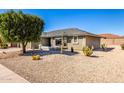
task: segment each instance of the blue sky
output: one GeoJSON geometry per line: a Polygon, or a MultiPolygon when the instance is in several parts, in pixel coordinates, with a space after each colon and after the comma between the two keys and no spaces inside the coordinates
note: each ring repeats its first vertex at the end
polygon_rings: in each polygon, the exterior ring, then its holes
{"type": "MultiPolygon", "coordinates": [[[[81,9],[77,10],[72,9],[70,10],[68,9],[64,10],[56,9],[27,9],[22,11],[25,13],[28,13],[39,16],[40,17],[45,21],[45,31],[50,31],[59,29],[70,28],[77,28],[85,30],[89,32],[95,33],[96,34],[107,33],[111,33],[115,34],[124,35],[124,10],[104,10],[106,9],[98,10],[99,9],[95,10],[96,9],[90,10],[81,9]]],[[[6,10],[0,10],[0,14],[1,13],[6,10]]]]}

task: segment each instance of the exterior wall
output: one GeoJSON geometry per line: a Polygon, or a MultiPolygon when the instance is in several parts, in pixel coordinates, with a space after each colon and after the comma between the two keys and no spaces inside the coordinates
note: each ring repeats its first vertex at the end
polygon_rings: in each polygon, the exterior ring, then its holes
{"type": "Polygon", "coordinates": [[[8,45],[8,47],[20,47],[20,44],[16,42],[10,42],[12,43],[7,43],[8,45]]]}
{"type": "Polygon", "coordinates": [[[54,47],[56,47],[55,40],[54,36],[53,38],[52,36],[50,43],[51,41],[51,46],[54,47]]]}
{"type": "MultiPolygon", "coordinates": [[[[86,41],[85,37],[79,36],[78,39],[78,43],[73,43],[73,37],[67,37],[67,48],[70,50],[72,46],[75,50],[82,50],[84,45],[85,47],[86,45],[86,41]]],[[[55,40],[55,38],[51,38],[51,45],[52,47],[56,47],[55,40]]]]}
{"type": "Polygon", "coordinates": [[[42,38],[41,42],[42,44],[42,46],[48,46],[49,44],[49,39],[47,38],[42,38]]]}
{"type": "MultiPolygon", "coordinates": [[[[31,49],[31,42],[29,43],[27,43],[26,49],[31,49]]],[[[18,42],[18,46],[16,46],[22,48],[22,44],[20,42],[20,46],[18,42]]]]}
{"type": "Polygon", "coordinates": [[[84,46],[86,46],[85,40],[86,41],[85,37],[79,36],[78,37],[78,43],[73,43],[73,37],[68,37],[68,49],[70,50],[72,46],[75,50],[82,50],[84,46]]]}
{"type": "MultiPolygon", "coordinates": [[[[39,47],[40,42],[29,42],[26,47],[26,49],[38,49],[39,47]]],[[[22,45],[20,43],[20,48],[22,48],[22,45]]],[[[17,47],[19,47],[18,45],[17,47]]]]}
{"type": "MultiPolygon", "coordinates": [[[[82,37],[84,36],[78,36],[78,43],[74,43],[74,39],[72,35],[71,37],[67,37],[67,46],[70,51],[71,47],[72,47],[76,50],[82,50],[84,46],[94,46],[94,48],[99,48],[100,46],[100,38],[88,36],[84,37],[86,36],[82,37]]],[[[53,36],[50,41],[51,45],[51,47],[56,47],[55,40],[55,39],[53,36]]],[[[43,45],[48,45],[48,41],[45,39],[43,39],[42,44],[43,45]]],[[[38,45],[38,44],[39,43],[35,44],[38,45]]],[[[34,45],[34,44],[33,43],[33,45],[34,45]]]]}
{"type": "Polygon", "coordinates": [[[11,48],[11,43],[7,43],[9,48],[10,46],[11,48]]]}
{"type": "Polygon", "coordinates": [[[112,39],[106,39],[102,38],[101,40],[101,44],[105,44],[104,43],[108,45],[119,45],[124,43],[124,38],[112,39]]]}
{"type": "MultiPolygon", "coordinates": [[[[22,47],[21,43],[8,43],[9,48],[10,47],[13,47],[22,48],[22,47]],[[15,44],[15,46],[12,45],[15,44]]],[[[31,43],[32,42],[28,43],[26,47],[27,49],[31,49],[31,43]]]]}
{"type": "Polygon", "coordinates": [[[41,42],[31,42],[31,49],[39,49],[39,44],[41,44],[41,42]]]}
{"type": "Polygon", "coordinates": [[[31,43],[32,42],[28,43],[26,47],[27,49],[31,49],[31,43]]]}
{"type": "Polygon", "coordinates": [[[86,45],[90,47],[94,46],[92,47],[96,48],[99,48],[100,46],[100,38],[90,36],[86,36],[86,45]]]}

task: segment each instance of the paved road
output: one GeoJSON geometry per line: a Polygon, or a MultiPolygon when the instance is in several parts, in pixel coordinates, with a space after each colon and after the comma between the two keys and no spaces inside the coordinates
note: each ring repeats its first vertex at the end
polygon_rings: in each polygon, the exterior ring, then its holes
{"type": "Polygon", "coordinates": [[[0,64],[0,83],[28,83],[30,82],[26,80],[20,76],[13,72],[7,68],[0,64]]]}

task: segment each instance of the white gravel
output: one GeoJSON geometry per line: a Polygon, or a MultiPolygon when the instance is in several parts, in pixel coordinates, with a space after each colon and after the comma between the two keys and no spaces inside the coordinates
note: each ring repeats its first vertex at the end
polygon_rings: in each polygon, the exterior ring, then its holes
{"type": "Polygon", "coordinates": [[[92,57],[85,57],[82,53],[80,54],[69,55],[61,54],[57,54],[43,55],[39,61],[33,61],[31,57],[32,56],[20,56],[12,58],[4,59],[0,59],[0,63],[7,67],[26,79],[31,82],[63,82],[61,83],[68,82],[89,82],[93,83],[92,82],[100,83],[98,82],[119,82],[124,82],[124,50],[122,50],[121,51],[120,46],[113,46],[116,48],[112,50],[107,52],[99,51],[94,51],[94,53],[92,57]]]}

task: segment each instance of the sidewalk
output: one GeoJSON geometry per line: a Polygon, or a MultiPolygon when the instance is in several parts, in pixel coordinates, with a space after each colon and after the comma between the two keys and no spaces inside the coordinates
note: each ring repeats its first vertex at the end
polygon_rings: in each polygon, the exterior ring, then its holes
{"type": "Polygon", "coordinates": [[[0,83],[30,83],[30,82],[26,80],[12,71],[0,64],[0,83]]]}

